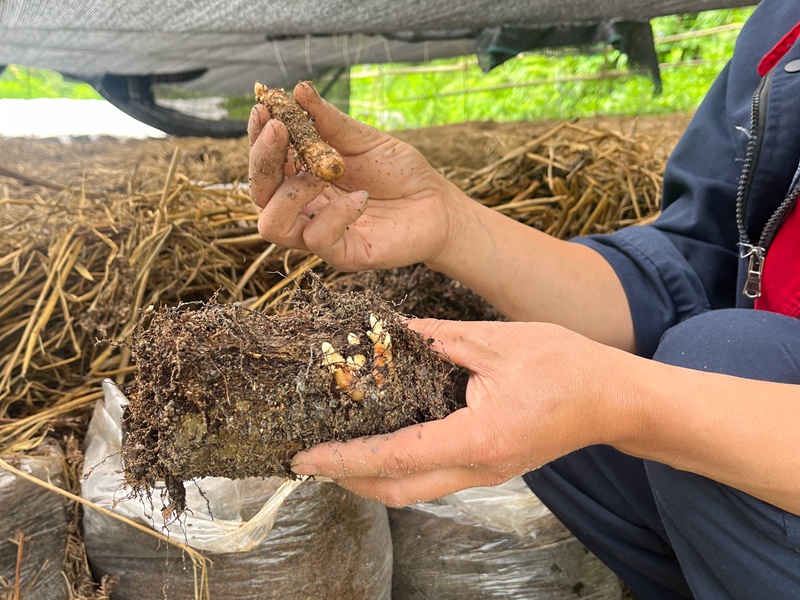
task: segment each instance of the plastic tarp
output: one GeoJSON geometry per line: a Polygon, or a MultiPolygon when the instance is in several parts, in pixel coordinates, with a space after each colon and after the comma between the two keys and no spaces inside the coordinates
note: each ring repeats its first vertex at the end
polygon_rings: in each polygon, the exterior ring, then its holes
{"type": "Polygon", "coordinates": [[[505,2],[416,0],[409,2],[363,0],[358,3],[340,0],[258,0],[176,0],[112,2],[101,0],[0,0],[0,64],[13,63],[46,67],[85,78],[104,74],[133,75],[175,74],[199,71],[204,74],[181,87],[221,93],[250,93],[254,79],[287,85],[330,69],[364,63],[418,62],[440,57],[474,54],[476,36],[487,28],[507,27],[539,29],[555,26],[578,26],[602,22],[647,21],[651,17],[754,4],[752,0],[515,0],[505,2]]]}

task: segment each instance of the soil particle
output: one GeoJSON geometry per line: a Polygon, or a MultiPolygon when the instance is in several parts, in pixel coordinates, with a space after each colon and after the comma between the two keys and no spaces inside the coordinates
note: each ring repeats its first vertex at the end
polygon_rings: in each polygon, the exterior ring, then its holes
{"type": "Polygon", "coordinates": [[[185,507],[183,481],[206,476],[237,478],[275,475],[293,478],[289,463],[294,453],[328,440],[340,441],[368,435],[383,434],[417,423],[443,418],[456,408],[455,388],[449,375],[454,367],[441,359],[420,336],[406,327],[401,316],[375,294],[338,293],[314,284],[312,291],[298,292],[293,312],[285,316],[269,316],[234,305],[212,303],[185,305],[151,311],[149,326],[141,328],[132,344],[138,372],[123,419],[123,459],[126,483],[136,492],[147,496],[157,481],[164,480],[170,503],[165,510],[181,513],[185,507]]]}

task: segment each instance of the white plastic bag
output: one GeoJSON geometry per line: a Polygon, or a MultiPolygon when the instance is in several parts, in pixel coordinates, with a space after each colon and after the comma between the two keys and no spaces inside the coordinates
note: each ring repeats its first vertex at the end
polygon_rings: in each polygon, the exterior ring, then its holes
{"type": "Polygon", "coordinates": [[[575,539],[530,490],[520,476],[500,486],[471,488],[445,497],[437,501],[418,504],[402,509],[389,511],[395,557],[392,593],[393,600],[482,600],[490,598],[521,600],[571,600],[577,597],[595,600],[621,600],[621,589],[617,577],[575,539]]]}
{"type": "Polygon", "coordinates": [[[498,529],[521,536],[530,535],[536,536],[544,518],[550,516],[550,511],[533,493],[521,477],[516,477],[505,483],[495,486],[477,487],[464,490],[447,496],[441,499],[441,503],[452,505],[479,522],[498,529]]]}
{"type": "Polygon", "coordinates": [[[108,380],[103,383],[105,401],[97,404],[87,432],[84,465],[89,471],[82,484],[82,497],[133,520],[150,523],[155,530],[171,535],[195,549],[219,553],[242,552],[255,548],[262,542],[273,526],[279,509],[287,497],[300,485],[300,481],[285,480],[269,498],[255,516],[246,521],[241,518],[242,497],[264,489],[264,480],[256,478],[245,480],[231,480],[224,478],[205,478],[196,483],[186,482],[188,516],[180,522],[165,523],[158,506],[153,510],[137,499],[124,499],[131,491],[120,486],[122,467],[120,453],[122,439],[121,422],[123,407],[128,401],[114,383],[108,380]]]}

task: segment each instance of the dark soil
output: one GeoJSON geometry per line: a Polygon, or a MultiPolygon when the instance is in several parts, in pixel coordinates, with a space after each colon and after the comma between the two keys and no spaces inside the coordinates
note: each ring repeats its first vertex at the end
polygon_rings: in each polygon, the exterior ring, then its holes
{"type": "Polygon", "coordinates": [[[315,285],[312,292],[298,292],[294,311],[289,316],[268,316],[233,305],[212,303],[187,305],[150,312],[150,325],[139,332],[132,346],[139,371],[123,419],[123,459],[126,483],[135,491],[146,496],[159,479],[165,482],[170,504],[166,509],[180,514],[185,508],[183,481],[206,476],[237,478],[274,475],[293,477],[289,464],[294,454],[321,442],[388,433],[409,425],[442,418],[456,408],[454,383],[448,376],[453,367],[439,358],[426,341],[403,324],[401,316],[375,294],[339,293],[315,285]]]}
{"type": "Polygon", "coordinates": [[[362,292],[367,293],[377,291],[384,300],[393,304],[399,312],[421,318],[430,318],[466,321],[492,321],[505,320],[501,313],[478,295],[465,286],[441,273],[432,270],[419,263],[411,266],[380,271],[368,271],[339,276],[329,284],[329,288],[341,292],[362,292]]]}

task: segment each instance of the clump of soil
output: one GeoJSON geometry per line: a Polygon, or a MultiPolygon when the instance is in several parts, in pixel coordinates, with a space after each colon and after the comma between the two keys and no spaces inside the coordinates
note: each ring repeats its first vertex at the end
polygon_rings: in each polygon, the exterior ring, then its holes
{"type": "MultiPolygon", "coordinates": [[[[329,289],[341,292],[357,292],[368,293],[379,289],[381,297],[404,313],[419,318],[427,318],[463,321],[504,321],[505,317],[494,307],[480,296],[459,282],[422,264],[417,264],[388,270],[358,272],[339,276],[328,284],[329,289]]],[[[450,376],[456,390],[457,401],[463,406],[466,402],[466,390],[470,374],[467,369],[460,368],[451,372],[450,376]]]]}
{"type": "Polygon", "coordinates": [[[379,289],[381,297],[404,313],[420,318],[430,318],[467,321],[499,321],[504,319],[501,313],[484,299],[459,282],[422,264],[379,271],[367,271],[339,276],[329,284],[328,288],[341,292],[367,292],[379,289]]]}
{"type": "Polygon", "coordinates": [[[418,334],[408,329],[397,312],[375,294],[337,293],[315,284],[310,291],[298,292],[292,314],[269,316],[234,305],[212,303],[185,305],[151,311],[149,326],[139,331],[131,347],[139,370],[123,419],[123,460],[126,483],[137,493],[149,495],[156,482],[163,479],[170,504],[164,509],[180,513],[186,508],[183,481],[206,476],[237,478],[274,475],[292,477],[290,462],[293,455],[320,442],[383,434],[417,423],[443,418],[456,408],[455,389],[449,374],[454,367],[442,360],[418,334]]]}

